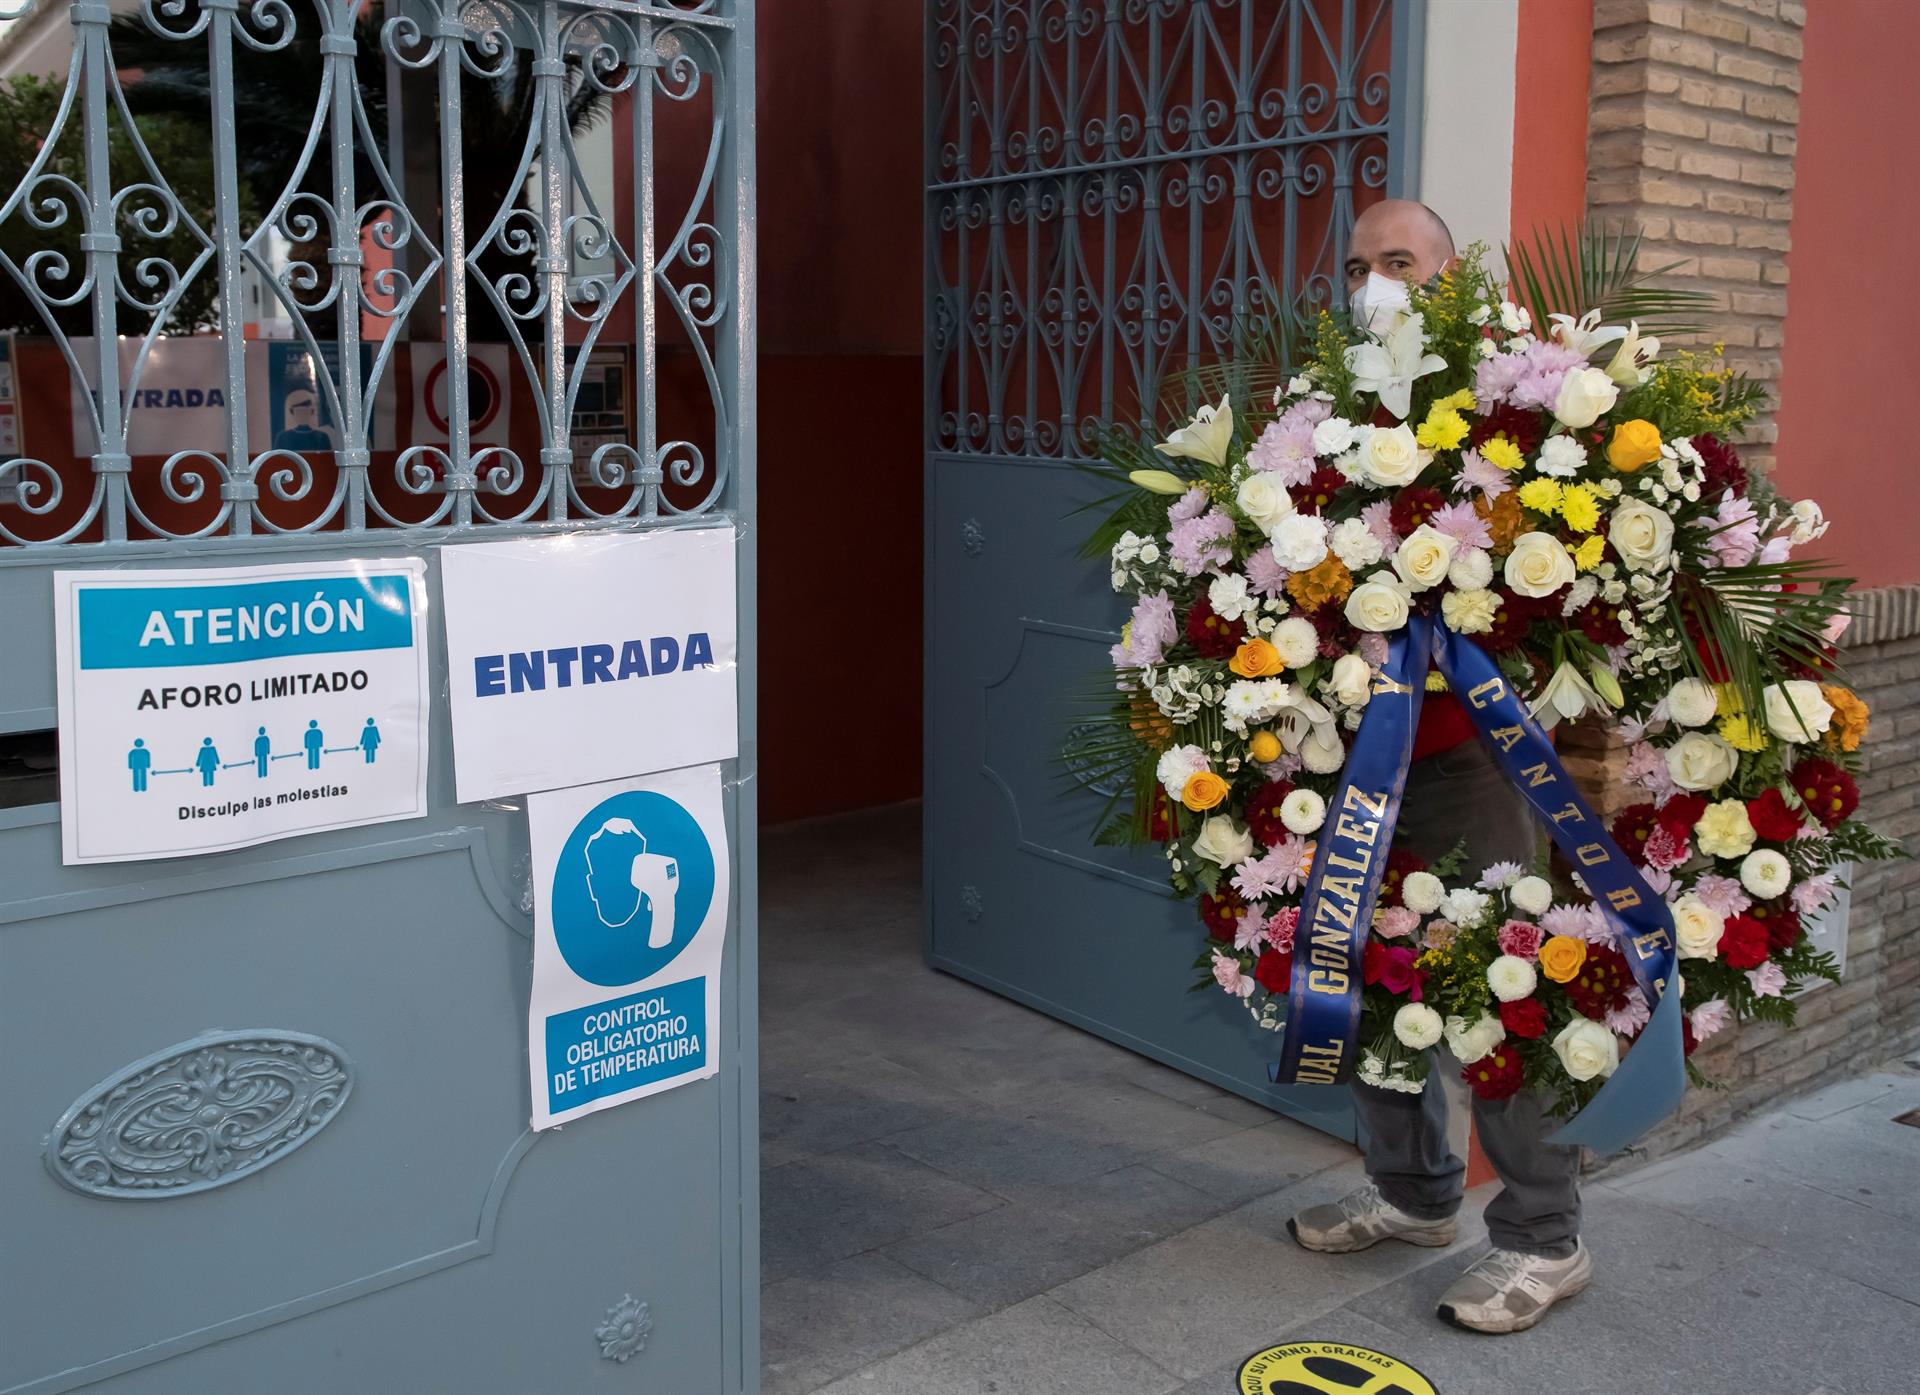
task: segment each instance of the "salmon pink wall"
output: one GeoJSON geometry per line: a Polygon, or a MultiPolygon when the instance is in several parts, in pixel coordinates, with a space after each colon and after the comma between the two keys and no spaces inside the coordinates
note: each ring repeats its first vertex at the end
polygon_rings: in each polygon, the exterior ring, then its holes
{"type": "Polygon", "coordinates": [[[1903,248],[1920,227],[1920,187],[1910,170],[1914,56],[1920,53],[1920,4],[1833,3],[1807,6],[1784,348],[1778,417],[1777,479],[1783,492],[1816,496],[1834,522],[1821,550],[1867,585],[1920,581],[1920,549],[1914,545],[1912,520],[1920,511],[1920,466],[1892,432],[1882,450],[1844,446],[1833,426],[1867,412],[1901,409],[1916,394],[1911,346],[1920,300],[1903,248]]]}
{"type": "Polygon", "coordinates": [[[1586,159],[1592,14],[1591,0],[1520,0],[1517,29],[1511,209],[1511,238],[1523,242],[1538,228],[1576,228],[1585,216],[1586,159]]]}

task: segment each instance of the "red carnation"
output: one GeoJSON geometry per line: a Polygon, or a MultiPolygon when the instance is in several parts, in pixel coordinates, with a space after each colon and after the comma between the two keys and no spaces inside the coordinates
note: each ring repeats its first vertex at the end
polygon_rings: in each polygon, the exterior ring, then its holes
{"type": "Polygon", "coordinates": [[[1614,818],[1610,830],[1615,841],[1629,858],[1638,865],[1646,865],[1645,845],[1652,832],[1659,826],[1654,805],[1650,801],[1629,805],[1614,818]]]}
{"type": "Polygon", "coordinates": [[[1531,455],[1540,444],[1543,434],[1540,414],[1536,411],[1501,404],[1485,416],[1476,417],[1471,425],[1469,439],[1472,446],[1478,447],[1497,436],[1504,436],[1525,455],[1531,455]]]}
{"type": "Polygon", "coordinates": [[[1630,969],[1624,957],[1612,946],[1590,945],[1587,956],[1578,975],[1563,986],[1577,1011],[1585,1017],[1600,1021],[1609,1012],[1624,1005],[1634,987],[1630,969]]]}
{"type": "Polygon", "coordinates": [[[1217,615],[1204,592],[1195,599],[1187,616],[1186,636],[1202,656],[1213,659],[1229,659],[1246,637],[1245,625],[1239,621],[1229,621],[1217,615]]]}
{"type": "Polygon", "coordinates": [[[1777,787],[1769,787],[1758,797],[1747,802],[1748,816],[1757,836],[1763,840],[1783,842],[1792,840],[1802,825],[1803,817],[1799,811],[1789,807],[1777,787]]]}
{"type": "Polygon", "coordinates": [[[1830,829],[1850,816],[1859,806],[1859,791],[1851,775],[1829,761],[1809,758],[1789,771],[1789,781],[1813,816],[1830,829]]]}
{"type": "Polygon", "coordinates": [[[1574,613],[1573,619],[1586,637],[1596,643],[1607,647],[1626,643],[1627,635],[1620,619],[1621,607],[1595,600],[1574,613]]]}
{"type": "Polygon", "coordinates": [[[1742,913],[1728,918],[1719,945],[1719,953],[1722,960],[1731,967],[1744,970],[1756,968],[1768,959],[1769,947],[1766,926],[1750,914],[1742,913]]]}
{"type": "Polygon", "coordinates": [[[1281,805],[1295,787],[1288,780],[1274,780],[1261,787],[1248,802],[1246,810],[1246,821],[1255,838],[1265,847],[1276,847],[1290,835],[1281,817],[1281,805]]]}
{"type": "Polygon", "coordinates": [[[1709,801],[1698,795],[1676,793],[1668,798],[1656,811],[1656,824],[1670,833],[1676,840],[1683,841],[1691,837],[1695,825],[1706,811],[1709,801]]]}
{"type": "Polygon", "coordinates": [[[1429,487],[1413,485],[1401,489],[1393,499],[1390,509],[1390,522],[1394,531],[1404,537],[1429,521],[1446,503],[1445,497],[1437,490],[1429,487]]]}
{"type": "Polygon", "coordinates": [[[1414,853],[1400,846],[1395,846],[1390,850],[1378,897],[1378,903],[1382,906],[1396,906],[1401,904],[1402,886],[1406,876],[1414,872],[1427,870],[1427,863],[1414,853]]]}
{"type": "Polygon", "coordinates": [[[1499,1100],[1508,1098],[1517,1092],[1524,1082],[1524,1069],[1519,1050],[1510,1040],[1463,1069],[1463,1078],[1477,1097],[1486,1100],[1499,1100]]]}
{"type": "Polygon", "coordinates": [[[1348,482],[1338,470],[1331,467],[1321,467],[1314,472],[1305,483],[1293,487],[1290,492],[1296,508],[1305,512],[1322,512],[1331,505],[1340,490],[1346,487],[1348,482]]]}
{"type": "Polygon", "coordinates": [[[1531,1040],[1544,1036],[1547,1026],[1546,1008],[1538,999],[1529,997],[1500,1003],[1498,1010],[1501,1022],[1511,1036],[1531,1040]]]}
{"type": "Polygon", "coordinates": [[[1255,964],[1254,977],[1259,984],[1271,994],[1279,995],[1287,993],[1291,987],[1292,953],[1268,949],[1261,953],[1255,964]]]}
{"type": "Polygon", "coordinates": [[[1769,948],[1772,952],[1784,952],[1791,949],[1802,937],[1802,926],[1798,915],[1783,900],[1755,903],[1745,915],[1760,923],[1765,931],[1769,948]]]}
{"type": "Polygon", "coordinates": [[[1737,497],[1746,493],[1749,474],[1732,447],[1708,433],[1692,437],[1692,444],[1701,456],[1705,468],[1702,483],[1702,503],[1712,503],[1728,490],[1737,497]]]}
{"type": "Polygon", "coordinates": [[[1368,985],[1378,985],[1395,996],[1406,996],[1417,1002],[1421,999],[1424,974],[1414,967],[1417,956],[1413,948],[1396,945],[1391,947],[1378,940],[1369,940],[1363,957],[1363,980],[1368,985]]]}
{"type": "Polygon", "coordinates": [[[1201,895],[1200,902],[1201,916],[1212,938],[1230,943],[1234,940],[1240,925],[1248,910],[1247,903],[1236,893],[1227,887],[1213,893],[1201,895]]]}

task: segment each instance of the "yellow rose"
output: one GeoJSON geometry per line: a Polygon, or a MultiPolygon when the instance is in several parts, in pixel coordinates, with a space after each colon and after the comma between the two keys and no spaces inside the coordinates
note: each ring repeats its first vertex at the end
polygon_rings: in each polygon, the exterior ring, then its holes
{"type": "Polygon", "coordinates": [[[1587,958],[1588,948],[1584,941],[1556,934],[1545,941],[1539,951],[1539,967],[1542,974],[1554,982],[1567,983],[1578,975],[1587,958]]]}
{"type": "Polygon", "coordinates": [[[1621,424],[1616,429],[1607,447],[1607,454],[1610,465],[1617,471],[1631,473],[1660,458],[1662,441],[1659,431],[1652,423],[1643,419],[1634,419],[1621,424]]]}
{"type": "Polygon", "coordinates": [[[1228,782],[1222,776],[1210,771],[1199,771],[1189,776],[1182,790],[1182,801],[1190,810],[1203,811],[1215,808],[1225,800],[1229,790],[1228,782]]]}
{"type": "Polygon", "coordinates": [[[1282,671],[1283,665],[1280,654],[1269,641],[1257,637],[1248,639],[1240,645],[1228,665],[1233,673],[1246,678],[1256,678],[1276,675],[1282,671]]]}
{"type": "Polygon", "coordinates": [[[1278,760],[1282,749],[1280,741],[1275,734],[1270,731],[1263,730],[1253,733],[1250,742],[1250,752],[1255,762],[1268,763],[1278,760]]]}

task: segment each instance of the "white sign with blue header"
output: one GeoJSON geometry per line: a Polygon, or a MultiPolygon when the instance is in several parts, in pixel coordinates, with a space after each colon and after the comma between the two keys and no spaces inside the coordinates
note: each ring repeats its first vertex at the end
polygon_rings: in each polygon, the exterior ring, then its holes
{"type": "Polygon", "coordinates": [[[428,756],[424,561],[400,559],[193,569],[58,571],[54,574],[63,859],[69,865],[217,853],[301,834],[425,815],[428,756]]]}
{"type": "Polygon", "coordinates": [[[727,922],[730,872],[718,766],[710,765],[531,796],[528,805],[535,898],[535,947],[529,1022],[532,1127],[540,1129],[717,1074],[720,970],[727,922]]]}

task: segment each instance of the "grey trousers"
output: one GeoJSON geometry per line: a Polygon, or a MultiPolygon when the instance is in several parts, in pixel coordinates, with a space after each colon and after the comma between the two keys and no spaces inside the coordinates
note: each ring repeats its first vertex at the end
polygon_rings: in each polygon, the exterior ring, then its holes
{"type": "MultiPolygon", "coordinates": [[[[1548,1112],[1552,1098],[1525,1090],[1503,1101],[1472,1100],[1478,1140],[1504,1188],[1484,1211],[1490,1237],[1495,1247],[1557,1257],[1573,1254],[1579,1230],[1579,1148],[1550,1145],[1543,1140],[1558,1125],[1548,1112]]],[[[1416,763],[1410,771],[1396,842],[1429,859],[1443,855],[1464,838],[1469,872],[1501,859],[1531,864],[1540,834],[1523,800],[1477,741],[1416,763]]],[[[1450,1056],[1439,1055],[1420,1096],[1353,1083],[1353,1097],[1363,1134],[1367,1172],[1389,1204],[1426,1220],[1452,1215],[1461,1205],[1466,1167],[1447,1145],[1448,1109],[1441,1072],[1457,1068],[1450,1056]]]]}

